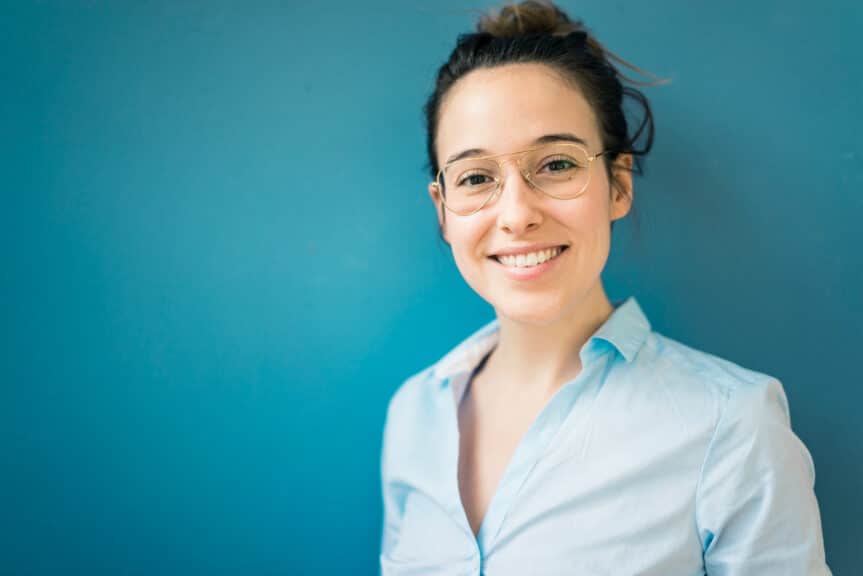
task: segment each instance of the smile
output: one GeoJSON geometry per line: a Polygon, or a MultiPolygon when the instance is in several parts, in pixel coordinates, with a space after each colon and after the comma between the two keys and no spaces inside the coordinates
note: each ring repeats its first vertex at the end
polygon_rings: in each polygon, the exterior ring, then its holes
{"type": "Polygon", "coordinates": [[[566,246],[560,246],[539,251],[515,255],[506,255],[492,256],[492,258],[508,268],[532,268],[554,259],[562,253],[566,248],[566,246]]]}

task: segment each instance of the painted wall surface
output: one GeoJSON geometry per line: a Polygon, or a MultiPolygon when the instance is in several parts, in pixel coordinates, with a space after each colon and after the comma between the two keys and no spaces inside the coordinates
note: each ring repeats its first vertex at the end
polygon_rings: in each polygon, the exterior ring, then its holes
{"type": "MultiPolygon", "coordinates": [[[[480,4],[455,1],[267,2],[78,0],[4,2],[0,10],[0,164],[2,263],[0,343],[0,574],[376,574],[381,517],[378,452],[386,402],[403,379],[429,364],[492,316],[492,310],[465,286],[440,240],[426,189],[422,104],[458,33],[470,29],[480,4]]],[[[618,55],[674,82],[646,90],[654,107],[658,134],[644,177],[636,180],[635,220],[616,226],[605,282],[613,299],[636,295],[658,332],[780,378],[790,399],[792,424],[814,457],[828,560],[837,575],[852,575],[861,565],[859,518],[863,517],[863,441],[860,359],[863,313],[863,176],[860,2],[747,1],[563,2],[618,55]]]]}

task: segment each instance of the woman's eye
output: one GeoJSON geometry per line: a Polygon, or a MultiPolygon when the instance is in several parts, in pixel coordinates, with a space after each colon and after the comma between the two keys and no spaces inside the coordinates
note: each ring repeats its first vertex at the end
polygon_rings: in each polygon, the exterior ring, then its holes
{"type": "Polygon", "coordinates": [[[555,159],[548,162],[543,167],[548,169],[552,172],[557,172],[566,170],[574,168],[578,168],[578,164],[568,159],[555,159]]]}
{"type": "Polygon", "coordinates": [[[471,174],[461,178],[458,183],[459,186],[465,185],[472,186],[476,186],[484,184],[491,181],[487,175],[481,174],[471,174]]]}

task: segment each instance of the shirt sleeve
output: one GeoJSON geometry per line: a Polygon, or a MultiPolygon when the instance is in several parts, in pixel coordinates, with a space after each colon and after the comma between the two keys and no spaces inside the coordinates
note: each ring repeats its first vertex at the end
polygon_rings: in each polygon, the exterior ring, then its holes
{"type": "Polygon", "coordinates": [[[826,562],[819,510],[814,491],[814,467],[810,453],[791,429],[787,399],[781,383],[773,377],[756,383],[743,383],[729,392],[704,461],[696,496],[696,521],[703,548],[704,564],[708,576],[819,576],[831,574],[826,562]]]}

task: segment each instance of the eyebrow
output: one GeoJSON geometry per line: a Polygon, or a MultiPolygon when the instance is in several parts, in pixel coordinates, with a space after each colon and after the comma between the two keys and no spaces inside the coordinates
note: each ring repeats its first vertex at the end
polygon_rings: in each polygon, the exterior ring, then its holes
{"type": "MultiPolygon", "coordinates": [[[[561,141],[567,141],[577,143],[587,147],[587,142],[583,139],[571,133],[555,133],[544,135],[534,140],[531,145],[537,145],[561,141]]],[[[471,148],[452,155],[446,160],[445,164],[449,164],[458,160],[468,157],[486,155],[491,155],[488,150],[480,148],[471,148]]]]}

